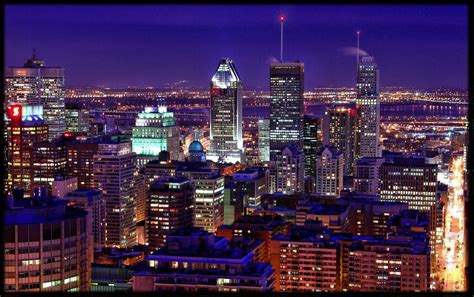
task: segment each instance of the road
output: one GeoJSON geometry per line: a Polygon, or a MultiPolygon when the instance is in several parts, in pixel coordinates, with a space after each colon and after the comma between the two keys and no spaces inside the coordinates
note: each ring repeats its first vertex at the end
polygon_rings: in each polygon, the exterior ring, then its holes
{"type": "Polygon", "coordinates": [[[463,157],[458,156],[453,159],[451,166],[451,175],[448,187],[448,201],[445,209],[443,242],[443,246],[441,256],[441,270],[440,275],[442,291],[449,292],[460,292],[465,291],[465,257],[464,232],[465,224],[464,220],[463,173],[464,167],[463,157]]]}

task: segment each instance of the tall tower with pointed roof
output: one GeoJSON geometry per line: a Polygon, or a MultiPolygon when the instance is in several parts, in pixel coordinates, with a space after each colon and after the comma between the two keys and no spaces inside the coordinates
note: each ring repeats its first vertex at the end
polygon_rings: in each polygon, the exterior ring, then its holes
{"type": "Polygon", "coordinates": [[[220,61],[216,71],[211,80],[210,87],[210,135],[211,145],[207,157],[209,160],[216,161],[231,162],[229,163],[241,162],[243,149],[242,128],[242,82],[231,59],[225,58],[220,61]]]}

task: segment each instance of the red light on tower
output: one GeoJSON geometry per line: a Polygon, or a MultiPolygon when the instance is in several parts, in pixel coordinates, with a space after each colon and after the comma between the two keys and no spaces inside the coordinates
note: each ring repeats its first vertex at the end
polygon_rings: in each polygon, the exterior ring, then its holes
{"type": "Polygon", "coordinates": [[[280,22],[284,22],[285,18],[284,16],[280,16],[280,22]]]}

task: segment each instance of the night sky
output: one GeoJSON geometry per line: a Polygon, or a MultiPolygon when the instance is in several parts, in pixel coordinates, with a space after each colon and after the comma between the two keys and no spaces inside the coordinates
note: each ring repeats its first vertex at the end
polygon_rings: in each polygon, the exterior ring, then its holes
{"type": "Polygon", "coordinates": [[[355,82],[355,57],[348,54],[347,47],[356,46],[356,31],[361,29],[361,48],[375,58],[379,66],[381,87],[397,86],[427,89],[442,87],[467,88],[467,5],[407,5],[403,6],[375,5],[221,5],[161,5],[135,5],[10,5],[5,7],[5,66],[19,66],[31,55],[33,46],[37,51],[37,56],[45,60],[48,66],[61,66],[66,68],[66,86],[100,85],[113,86],[159,86],[184,80],[191,86],[207,87],[220,58],[229,57],[233,59],[246,89],[269,89],[269,63],[280,56],[280,35],[279,14],[286,16],[284,57],[286,61],[300,60],[305,63],[306,90],[329,86],[353,86],[355,82]]]}

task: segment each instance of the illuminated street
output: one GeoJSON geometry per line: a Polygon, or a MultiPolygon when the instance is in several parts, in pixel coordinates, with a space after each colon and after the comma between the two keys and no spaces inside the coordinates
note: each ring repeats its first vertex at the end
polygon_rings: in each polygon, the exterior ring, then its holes
{"type": "Polygon", "coordinates": [[[464,248],[464,210],[463,187],[463,157],[455,157],[451,164],[452,168],[452,172],[449,185],[449,196],[445,211],[445,218],[442,255],[441,264],[442,269],[441,274],[441,286],[442,290],[448,292],[465,290],[465,278],[464,271],[465,261],[464,257],[465,253],[464,248]]]}

